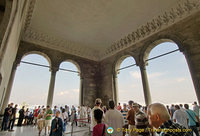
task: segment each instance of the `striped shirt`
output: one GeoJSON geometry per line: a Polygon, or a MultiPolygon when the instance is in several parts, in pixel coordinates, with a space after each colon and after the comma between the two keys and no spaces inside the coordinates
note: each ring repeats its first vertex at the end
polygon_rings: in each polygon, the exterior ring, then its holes
{"type": "Polygon", "coordinates": [[[121,111],[125,124],[128,124],[127,116],[128,112],[128,110],[124,111],[123,109],[122,112],[121,111]]]}

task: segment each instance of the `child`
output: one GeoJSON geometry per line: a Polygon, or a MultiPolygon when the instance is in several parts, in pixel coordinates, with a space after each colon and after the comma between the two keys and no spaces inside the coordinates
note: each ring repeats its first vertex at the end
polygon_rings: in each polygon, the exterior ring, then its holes
{"type": "Polygon", "coordinates": [[[94,116],[95,120],[97,123],[97,124],[93,129],[93,136],[105,136],[106,134],[107,125],[103,123],[102,124],[103,111],[99,109],[95,109],[97,110],[94,110],[94,116]]]}

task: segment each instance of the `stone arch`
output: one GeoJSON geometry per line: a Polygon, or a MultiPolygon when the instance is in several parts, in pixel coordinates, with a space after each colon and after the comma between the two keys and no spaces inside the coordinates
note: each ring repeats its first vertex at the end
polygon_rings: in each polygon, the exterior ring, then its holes
{"type": "Polygon", "coordinates": [[[48,62],[49,63],[49,67],[52,67],[52,62],[49,56],[46,54],[42,52],[38,51],[31,51],[24,53],[19,60],[21,61],[25,56],[27,56],[31,54],[35,54],[43,56],[48,62]]]}
{"type": "Polygon", "coordinates": [[[81,68],[78,62],[71,59],[66,59],[62,61],[61,61],[59,65],[60,68],[60,65],[64,62],[69,62],[75,65],[80,75],[81,73],[81,68]]]}
{"type": "Polygon", "coordinates": [[[165,42],[170,42],[175,43],[181,52],[185,49],[184,48],[182,42],[180,42],[181,40],[177,37],[169,36],[171,37],[167,36],[163,36],[161,37],[160,37],[156,39],[152,42],[149,44],[144,45],[144,46],[141,50],[139,58],[139,61],[145,62],[148,58],[150,53],[153,49],[154,48],[159,44],[165,42]]]}

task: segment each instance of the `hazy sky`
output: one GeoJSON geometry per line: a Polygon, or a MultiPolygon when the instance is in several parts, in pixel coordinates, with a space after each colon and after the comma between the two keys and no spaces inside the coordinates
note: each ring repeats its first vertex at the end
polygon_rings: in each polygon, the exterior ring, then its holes
{"type": "MultiPolygon", "coordinates": [[[[180,52],[175,52],[175,53],[150,61],[147,67],[147,71],[150,89],[153,102],[161,102],[166,104],[173,103],[191,103],[196,100],[196,96],[191,78],[187,64],[183,54],[180,52]]],[[[31,105],[37,104],[38,105],[46,104],[49,85],[50,79],[50,73],[48,68],[45,68],[21,63],[17,70],[12,90],[10,101],[20,104],[23,102],[25,102],[31,105]]],[[[77,73],[73,73],[61,71],[57,71],[56,84],[55,88],[54,95],[53,105],[63,105],[67,104],[71,105],[73,104],[78,105],[79,98],[80,78],[77,73]]],[[[119,96],[120,102],[126,102],[131,99],[139,103],[144,104],[144,97],[139,67],[135,66],[121,71],[118,77],[119,96]]],[[[171,51],[178,48],[175,43],[162,43],[154,48],[150,54],[149,58],[171,51]]],[[[43,57],[35,54],[31,54],[23,58],[23,61],[27,61],[47,65],[49,65],[47,60],[43,57]]],[[[61,67],[66,69],[77,70],[77,68],[72,63],[68,62],[62,62],[61,67]]],[[[122,63],[120,67],[123,67],[135,63],[133,58],[130,57],[125,59],[122,63]]]]}

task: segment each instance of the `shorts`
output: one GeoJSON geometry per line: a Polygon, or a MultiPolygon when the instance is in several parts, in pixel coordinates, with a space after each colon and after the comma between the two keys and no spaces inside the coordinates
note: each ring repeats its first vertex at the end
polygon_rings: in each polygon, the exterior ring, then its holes
{"type": "Polygon", "coordinates": [[[51,120],[45,120],[45,127],[51,126],[51,120]]]}

